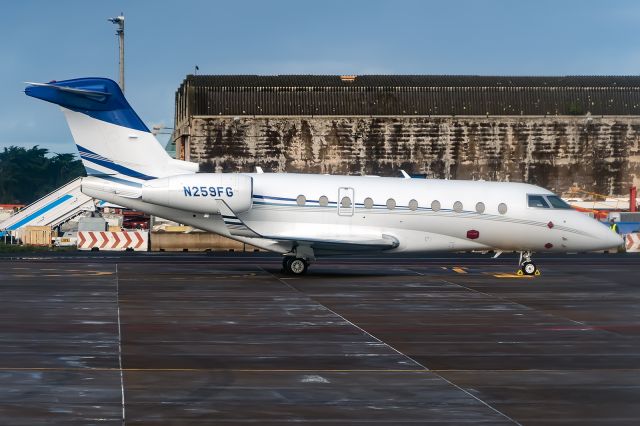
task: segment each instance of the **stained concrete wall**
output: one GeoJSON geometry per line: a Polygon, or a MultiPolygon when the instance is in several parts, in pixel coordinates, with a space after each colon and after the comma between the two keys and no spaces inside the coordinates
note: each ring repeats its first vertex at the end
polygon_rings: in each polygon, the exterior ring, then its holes
{"type": "Polygon", "coordinates": [[[226,251],[247,252],[260,251],[256,247],[229,239],[219,235],[207,232],[178,233],[170,232],[153,232],[150,237],[151,251],[226,251]]]}
{"type": "Polygon", "coordinates": [[[630,184],[640,185],[640,116],[610,116],[600,117],[570,116],[524,117],[520,116],[408,117],[263,117],[193,116],[188,125],[176,133],[178,151],[183,150],[186,158],[200,163],[203,170],[216,172],[251,171],[258,165],[269,171],[277,171],[344,174],[375,174],[397,177],[400,167],[411,174],[422,174],[434,178],[524,181],[540,185],[561,193],[574,185],[603,194],[627,194],[630,184]]]}

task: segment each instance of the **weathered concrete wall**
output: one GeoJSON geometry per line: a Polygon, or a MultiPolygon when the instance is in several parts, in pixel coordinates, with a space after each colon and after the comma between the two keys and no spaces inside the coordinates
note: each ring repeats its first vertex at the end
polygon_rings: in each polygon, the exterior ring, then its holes
{"type": "Polygon", "coordinates": [[[219,235],[206,232],[180,233],[165,232],[153,232],[150,239],[151,247],[151,251],[233,251],[248,252],[259,251],[256,247],[229,239],[219,235]]]}
{"type": "Polygon", "coordinates": [[[500,117],[192,117],[189,130],[188,154],[190,159],[201,163],[205,171],[253,171],[256,164],[269,171],[307,172],[341,174],[373,174],[396,176],[401,168],[412,174],[423,174],[435,178],[523,181],[537,184],[561,193],[574,184],[594,192],[609,194],[627,194],[630,184],[640,185],[640,116],[606,117],[579,117],[561,116],[539,117],[500,117]]]}

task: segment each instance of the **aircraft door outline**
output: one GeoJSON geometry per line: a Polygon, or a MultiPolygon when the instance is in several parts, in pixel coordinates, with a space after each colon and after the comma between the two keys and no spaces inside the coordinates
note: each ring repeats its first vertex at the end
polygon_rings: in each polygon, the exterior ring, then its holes
{"type": "Polygon", "coordinates": [[[353,216],[354,212],[355,205],[354,196],[354,189],[350,187],[339,187],[338,192],[338,196],[337,209],[338,215],[343,216],[353,216]]]}

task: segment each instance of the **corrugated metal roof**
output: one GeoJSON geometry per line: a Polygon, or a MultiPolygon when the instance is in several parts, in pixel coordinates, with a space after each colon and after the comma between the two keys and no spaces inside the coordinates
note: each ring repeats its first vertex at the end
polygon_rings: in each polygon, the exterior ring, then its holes
{"type": "Polygon", "coordinates": [[[270,76],[248,75],[188,75],[176,93],[176,125],[180,125],[192,115],[483,115],[579,115],[589,113],[597,115],[640,115],[640,76],[559,76],[537,77],[502,76],[396,75],[365,75],[345,78],[335,75],[280,75],[270,76]]]}
{"type": "Polygon", "coordinates": [[[541,87],[631,87],[640,88],[640,76],[488,76],[466,75],[365,75],[357,76],[351,81],[344,81],[339,75],[188,75],[183,84],[188,84],[193,87],[365,87],[541,87]]]}

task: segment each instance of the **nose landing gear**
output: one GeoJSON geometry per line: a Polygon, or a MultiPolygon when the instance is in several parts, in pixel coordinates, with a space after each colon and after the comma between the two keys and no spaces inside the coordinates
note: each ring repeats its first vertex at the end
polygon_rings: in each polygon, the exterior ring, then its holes
{"type": "Polygon", "coordinates": [[[535,263],[531,259],[532,254],[530,251],[520,252],[520,261],[519,259],[520,268],[517,272],[518,276],[519,275],[537,276],[541,274],[535,263]]]}

